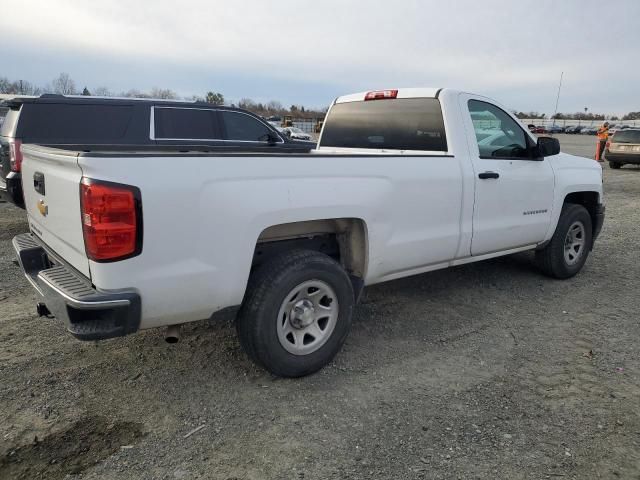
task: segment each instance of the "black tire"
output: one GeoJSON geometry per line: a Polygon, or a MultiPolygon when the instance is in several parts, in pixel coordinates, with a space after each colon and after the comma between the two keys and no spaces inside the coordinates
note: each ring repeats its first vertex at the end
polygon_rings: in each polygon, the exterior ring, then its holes
{"type": "Polygon", "coordinates": [[[543,272],[548,276],[559,279],[567,279],[577,274],[582,268],[587,259],[590,250],[592,245],[592,223],[590,214],[582,205],[572,204],[564,204],[555,232],[549,244],[543,249],[536,252],[536,261],[543,272]],[[577,221],[583,225],[584,244],[576,262],[571,264],[565,259],[565,242],[570,229],[577,221]]]}
{"type": "Polygon", "coordinates": [[[283,377],[300,377],[316,372],[331,361],[341,348],[350,329],[353,307],[355,302],[352,284],[348,275],[340,264],[327,255],[315,251],[299,250],[279,255],[262,265],[251,275],[243,303],[237,316],[236,325],[241,345],[253,361],[262,366],[275,375],[283,377]],[[299,285],[311,280],[318,280],[330,286],[337,297],[339,307],[335,326],[325,342],[319,349],[307,354],[292,354],[285,349],[278,338],[277,326],[280,309],[287,295],[299,285]]]}
{"type": "Polygon", "coordinates": [[[621,168],[623,164],[618,162],[609,161],[609,164],[610,168],[615,169],[619,169],[621,168]]]}

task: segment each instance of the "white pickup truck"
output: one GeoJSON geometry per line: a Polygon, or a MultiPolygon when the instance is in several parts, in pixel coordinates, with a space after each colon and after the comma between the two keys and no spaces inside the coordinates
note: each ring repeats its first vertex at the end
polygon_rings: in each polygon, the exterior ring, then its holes
{"type": "MultiPolygon", "coordinates": [[[[317,148],[307,153],[269,151],[277,136],[232,147],[213,147],[205,151],[172,151],[166,146],[142,149],[81,146],[70,150],[23,144],[23,183],[30,233],[17,236],[13,243],[27,277],[42,297],[37,310],[64,320],[68,331],[81,340],[111,338],[154,327],[168,326],[173,338],[178,324],[208,318],[222,309],[238,307],[236,322],[241,344],[252,359],[279,376],[302,376],[320,369],[337,354],[349,331],[353,310],[363,286],[527,250],[535,250],[540,269],[551,277],[567,279],[580,271],[603,224],[604,210],[601,167],[592,160],[561,153],[557,139],[534,137],[508,110],[488,98],[449,89],[412,88],[358,93],[337,98],[328,112],[317,148]]],[[[159,125],[151,110],[149,138],[157,136],[159,125]]]]}

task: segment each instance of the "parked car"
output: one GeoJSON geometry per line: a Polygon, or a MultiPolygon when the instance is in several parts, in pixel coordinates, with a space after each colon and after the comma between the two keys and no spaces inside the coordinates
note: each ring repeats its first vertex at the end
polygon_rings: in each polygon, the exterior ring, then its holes
{"type": "Polygon", "coordinates": [[[553,134],[562,133],[564,132],[564,128],[558,125],[549,125],[551,126],[547,127],[547,133],[553,134]]]}
{"type": "Polygon", "coordinates": [[[590,126],[591,127],[586,127],[582,129],[579,133],[583,135],[594,135],[597,133],[598,129],[598,127],[594,127],[590,126]]]}
{"type": "Polygon", "coordinates": [[[618,169],[627,164],[640,164],[640,129],[626,129],[619,130],[609,137],[605,150],[605,157],[611,168],[618,169]]]}
{"type": "Polygon", "coordinates": [[[585,128],[585,126],[577,125],[576,126],[572,126],[568,127],[565,129],[565,133],[570,134],[578,134],[582,131],[581,130],[585,128]]]}
{"type": "Polygon", "coordinates": [[[534,130],[534,133],[539,134],[544,134],[548,133],[547,127],[546,127],[543,125],[539,126],[536,126],[534,130]]]}
{"type": "Polygon", "coordinates": [[[4,103],[9,108],[0,131],[0,195],[19,206],[23,206],[21,171],[22,154],[21,145],[28,143],[47,145],[91,145],[106,148],[116,145],[141,147],[168,146],[191,150],[206,150],[210,147],[221,146],[236,148],[241,146],[259,147],[271,152],[304,152],[314,147],[315,143],[292,142],[286,135],[280,134],[269,124],[253,113],[237,108],[214,106],[208,103],[171,101],[147,99],[123,99],[53,95],[44,95],[36,98],[17,98],[4,103]]]}
{"type": "Polygon", "coordinates": [[[284,130],[285,134],[292,140],[304,140],[309,141],[313,138],[311,135],[296,127],[285,127],[284,130]]]}
{"type": "MultiPolygon", "coordinates": [[[[154,327],[168,326],[167,335],[177,340],[177,324],[203,319],[222,309],[237,309],[236,328],[247,355],[276,375],[293,377],[310,374],[330,362],[346,339],[354,307],[364,286],[522,251],[535,251],[542,272],[560,280],[576,275],[585,263],[604,220],[602,170],[595,161],[562,153],[557,138],[532,136],[509,110],[484,97],[448,89],[419,88],[363,92],[337,98],[329,109],[317,149],[310,152],[269,145],[261,136],[272,130],[250,114],[246,144],[234,139],[195,151],[185,151],[181,144],[144,147],[79,145],[51,147],[24,144],[22,170],[30,231],[12,240],[22,268],[38,294],[38,313],[62,319],[70,333],[83,341],[111,338],[154,327]],[[478,142],[475,131],[486,133],[486,124],[492,125],[497,135],[489,142],[478,142]]],[[[216,112],[216,107],[151,105],[153,122],[142,125],[120,112],[108,112],[110,131],[121,132],[126,125],[152,138],[177,137],[173,130],[184,124],[167,121],[168,109],[187,116],[197,109],[216,112]]],[[[246,114],[222,109],[212,119],[214,130],[237,131],[224,126],[225,113],[246,114]]],[[[25,138],[42,122],[25,125],[25,138]]],[[[200,129],[200,139],[212,134],[200,129]]]]}

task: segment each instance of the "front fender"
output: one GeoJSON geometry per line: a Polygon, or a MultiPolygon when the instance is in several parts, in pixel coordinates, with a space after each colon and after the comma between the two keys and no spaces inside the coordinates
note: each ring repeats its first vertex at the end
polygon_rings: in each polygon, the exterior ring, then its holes
{"type": "Polygon", "coordinates": [[[544,242],[549,241],[553,235],[557,226],[563,206],[567,198],[572,194],[583,193],[588,193],[597,195],[597,204],[604,205],[602,175],[602,168],[598,163],[591,159],[562,153],[544,160],[550,161],[554,172],[555,179],[554,198],[550,224],[544,242]]]}

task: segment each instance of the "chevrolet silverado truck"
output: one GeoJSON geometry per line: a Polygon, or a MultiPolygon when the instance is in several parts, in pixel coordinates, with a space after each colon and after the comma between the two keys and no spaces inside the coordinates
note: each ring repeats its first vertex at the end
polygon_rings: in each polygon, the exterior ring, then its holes
{"type": "MultiPolygon", "coordinates": [[[[569,279],[581,270],[604,222],[602,168],[592,160],[561,153],[557,139],[533,136],[507,109],[485,97],[449,89],[409,88],[356,93],[337,98],[328,111],[316,149],[306,153],[271,150],[268,138],[239,145],[210,147],[205,151],[91,146],[64,149],[23,144],[23,185],[30,232],[15,237],[13,243],[23,270],[39,295],[38,311],[62,319],[71,335],[86,340],[113,338],[156,327],[167,327],[174,339],[178,324],[209,318],[221,309],[235,309],[240,344],[255,362],[277,375],[291,377],[307,375],[328,364],[341,348],[350,328],[353,309],[364,286],[532,249],[542,272],[557,279],[569,279]]],[[[157,105],[152,107],[148,135],[156,139],[163,130],[157,105]]]]}

